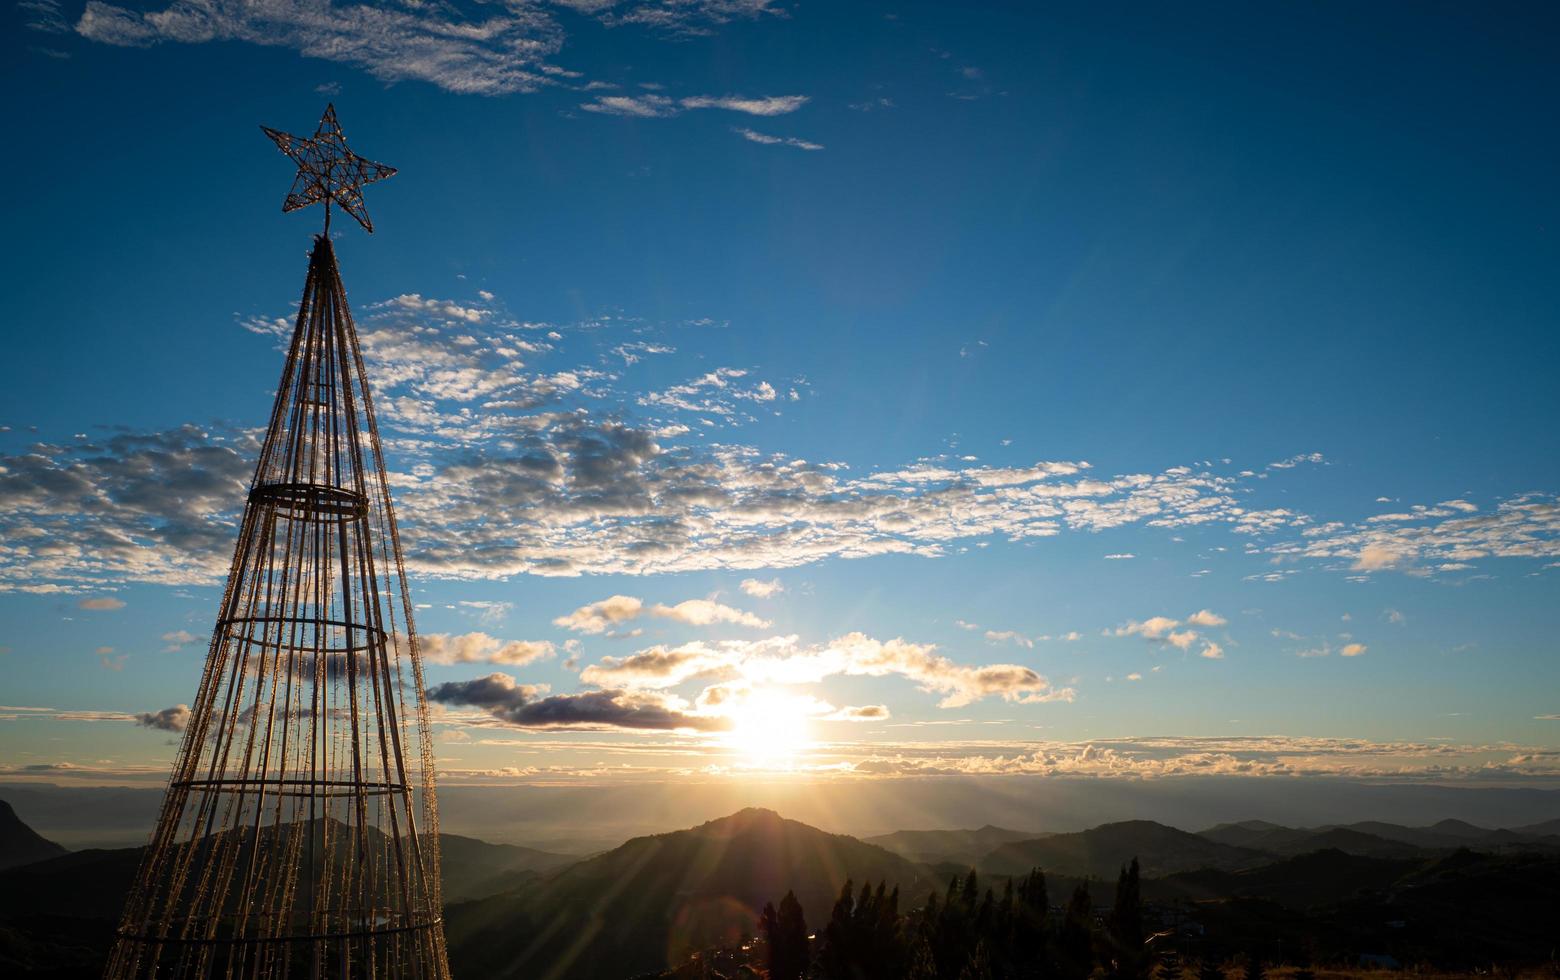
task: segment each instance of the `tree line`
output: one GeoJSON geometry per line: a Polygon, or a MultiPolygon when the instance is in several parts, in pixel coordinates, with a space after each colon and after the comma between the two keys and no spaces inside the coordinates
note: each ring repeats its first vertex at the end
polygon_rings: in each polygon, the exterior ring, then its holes
{"type": "MultiPolygon", "coordinates": [[[[1152,980],[1157,965],[1162,976],[1180,975],[1184,965],[1172,960],[1157,960],[1145,924],[1137,859],[1122,868],[1110,908],[1096,910],[1086,883],[1079,884],[1059,911],[1051,908],[1045,875],[1037,868],[1020,880],[1007,879],[1000,890],[982,886],[975,870],[952,878],[944,894],[931,893],[919,907],[901,913],[899,889],[846,883],[824,928],[811,938],[802,907],[791,892],[778,905],[766,904],[758,920],[771,980],[1086,980],[1098,973],[1111,980],[1152,980]]],[[[1211,962],[1201,964],[1197,980],[1226,980],[1222,964],[1211,962]]],[[[1265,980],[1260,957],[1248,957],[1243,980],[1265,980]]]]}

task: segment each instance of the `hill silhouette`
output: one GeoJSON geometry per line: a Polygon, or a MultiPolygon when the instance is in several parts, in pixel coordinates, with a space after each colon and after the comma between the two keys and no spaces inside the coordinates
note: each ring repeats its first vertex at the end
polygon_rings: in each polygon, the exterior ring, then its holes
{"type": "Polygon", "coordinates": [[[1309,909],[1335,904],[1365,893],[1386,890],[1425,863],[1417,859],[1397,860],[1351,854],[1337,849],[1317,851],[1255,868],[1239,871],[1208,869],[1180,872],[1149,883],[1144,893],[1157,900],[1207,901],[1212,899],[1257,898],[1295,909],[1309,909]]]}
{"type": "Polygon", "coordinates": [[[482,898],[514,889],[539,873],[552,871],[576,862],[577,858],[510,844],[495,844],[465,836],[440,834],[441,875],[444,901],[448,904],[482,898]]]}
{"type": "Polygon", "coordinates": [[[1560,852],[1560,837],[1554,836],[1557,822],[1510,829],[1487,829],[1461,820],[1447,819],[1428,826],[1414,827],[1378,821],[1368,821],[1311,828],[1293,828],[1261,821],[1251,821],[1223,824],[1199,832],[1198,836],[1212,841],[1280,856],[1301,854],[1320,849],[1339,849],[1351,854],[1385,857],[1406,857],[1420,853],[1470,847],[1493,851],[1560,852]]]}
{"type": "Polygon", "coordinates": [[[935,886],[927,871],[895,853],[848,836],[830,834],[763,809],[748,809],[688,830],[633,839],[614,850],[582,862],[515,892],[449,908],[446,919],[455,973],[490,978],[520,977],[617,978],[663,969],[684,959],[689,951],[735,940],[752,929],[764,904],[794,890],[810,922],[822,922],[845,882],[883,881],[918,894],[935,886]]]}
{"type": "Polygon", "coordinates": [[[1151,821],[1140,820],[1105,824],[1090,830],[1004,844],[991,851],[977,866],[983,874],[1015,876],[1026,874],[1037,866],[1052,874],[1113,879],[1120,868],[1137,857],[1145,876],[1155,877],[1202,868],[1233,870],[1254,867],[1272,859],[1259,851],[1222,843],[1151,821]]]}
{"type": "Polygon", "coordinates": [[[864,842],[888,849],[910,860],[927,864],[950,863],[972,867],[994,849],[1006,843],[1040,838],[1049,835],[1026,832],[987,825],[973,830],[904,830],[872,837],[864,838],[864,842]]]}
{"type": "Polygon", "coordinates": [[[0,870],[27,864],[64,854],[67,850],[60,845],[41,836],[18,817],[10,804],[0,799],[0,870]]]}
{"type": "MultiPolygon", "coordinates": [[[[43,913],[70,918],[118,918],[124,897],[140,864],[143,847],[65,852],[0,872],[0,914],[43,913]]],[[[440,834],[441,876],[446,903],[485,897],[519,887],[539,874],[574,862],[574,858],[514,845],[489,843],[472,838],[440,834]]]]}

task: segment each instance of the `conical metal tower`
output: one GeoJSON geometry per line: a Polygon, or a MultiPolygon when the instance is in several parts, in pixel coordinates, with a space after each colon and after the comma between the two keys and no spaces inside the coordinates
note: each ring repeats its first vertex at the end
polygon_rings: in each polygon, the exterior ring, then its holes
{"type": "MultiPolygon", "coordinates": [[[[246,508],[205,667],[154,835],[127,903],[106,978],[406,978],[447,980],[449,974],[441,918],[437,816],[431,743],[410,600],[378,431],[358,339],[328,234],[315,241],[296,324],[246,508]]],[[[334,146],[271,134],[304,168],[320,164],[323,195],[360,219],[362,167],[348,187],[334,146]]],[[[326,124],[349,157],[329,109],[326,124]]]]}

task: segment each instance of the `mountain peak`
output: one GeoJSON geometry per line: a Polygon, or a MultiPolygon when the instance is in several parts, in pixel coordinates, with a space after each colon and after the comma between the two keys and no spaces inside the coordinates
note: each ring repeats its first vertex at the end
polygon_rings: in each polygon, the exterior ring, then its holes
{"type": "Polygon", "coordinates": [[[0,868],[7,868],[36,862],[67,853],[65,848],[41,836],[19,818],[10,804],[0,799],[0,868]]]}
{"type": "Polygon", "coordinates": [[[1458,819],[1448,818],[1431,825],[1428,829],[1435,832],[1452,836],[1467,837],[1477,837],[1489,834],[1489,830],[1458,819]]]}
{"type": "Polygon", "coordinates": [[[732,834],[763,830],[777,830],[789,822],[777,812],[771,809],[759,807],[748,807],[726,816],[708,821],[695,829],[699,832],[709,834],[732,834]]]}
{"type": "Polygon", "coordinates": [[[584,860],[526,888],[467,905],[452,922],[450,934],[458,938],[492,927],[493,942],[468,945],[468,959],[456,965],[459,976],[542,975],[568,959],[575,977],[617,977],[664,968],[670,941],[692,950],[729,941],[751,930],[763,906],[793,892],[810,922],[824,923],[844,884],[885,883],[921,897],[942,886],[921,867],[883,848],[783,817],[771,809],[753,807],[683,830],[635,838],[613,850],[584,860]]]}
{"type": "Polygon", "coordinates": [[[1191,836],[1189,833],[1155,821],[1143,819],[1135,819],[1101,824],[1082,833],[1096,833],[1107,832],[1122,833],[1126,832],[1137,833],[1159,833],[1168,832],[1179,835],[1191,836]]]}

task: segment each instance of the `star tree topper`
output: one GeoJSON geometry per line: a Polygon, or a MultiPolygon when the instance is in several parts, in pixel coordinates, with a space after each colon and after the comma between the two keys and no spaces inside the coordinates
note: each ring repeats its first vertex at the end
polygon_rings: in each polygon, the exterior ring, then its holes
{"type": "Polygon", "coordinates": [[[299,168],[293,185],[283,205],[283,212],[290,212],[324,201],[326,206],[325,229],[328,234],[330,219],[330,205],[333,200],[371,234],[373,227],[363,200],[362,187],[366,184],[393,176],[397,169],[359,157],[349,149],[332,105],[328,104],[313,138],[303,138],[262,126],[264,132],[299,168]]]}

